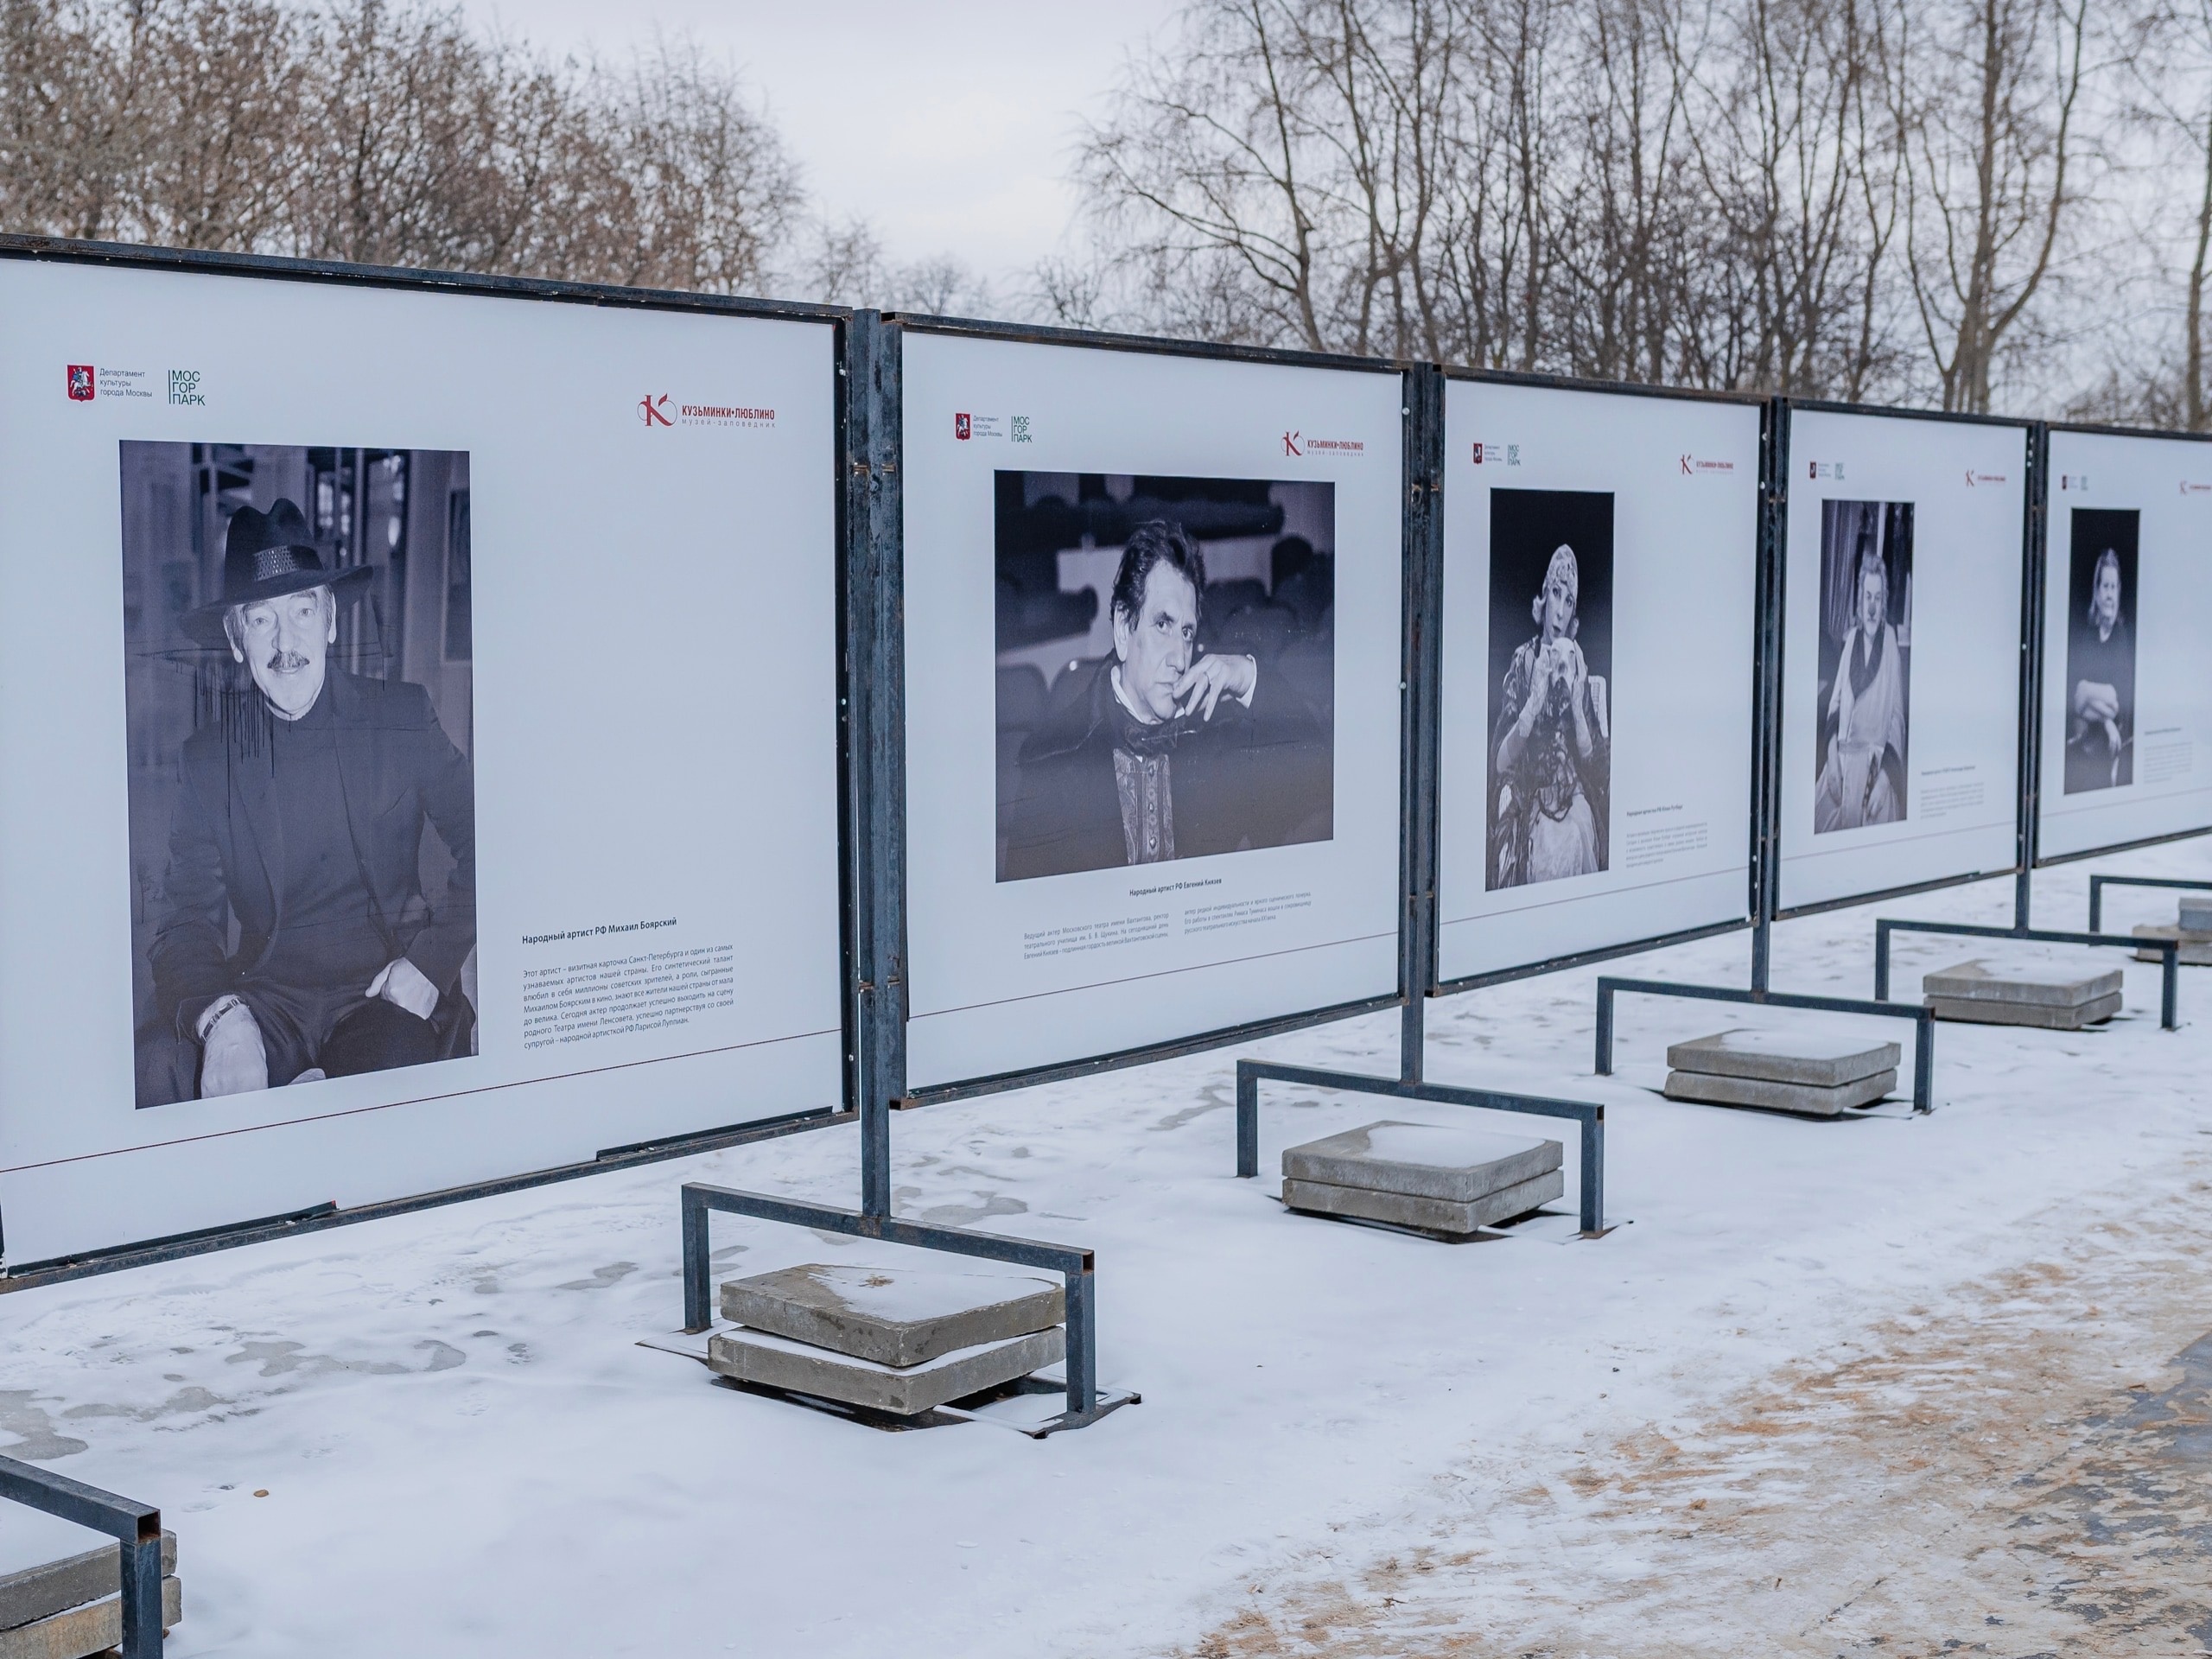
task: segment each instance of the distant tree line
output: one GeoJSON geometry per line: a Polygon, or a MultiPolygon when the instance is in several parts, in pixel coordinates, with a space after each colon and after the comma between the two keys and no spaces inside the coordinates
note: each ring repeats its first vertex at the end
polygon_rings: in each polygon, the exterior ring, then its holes
{"type": "Polygon", "coordinates": [[[994,289],[952,257],[897,264],[866,223],[818,216],[794,160],[733,67],[668,42],[622,64],[552,58],[422,0],[0,0],[0,228],[99,238],[954,311],[1646,382],[2079,414],[2212,428],[2205,290],[2212,268],[2212,0],[1198,0],[1128,66],[1075,159],[1081,212],[1073,251],[994,289]]]}
{"type": "Polygon", "coordinates": [[[1043,298],[1062,317],[1131,321],[1205,336],[1632,380],[1850,398],[1903,397],[1983,412],[2010,393],[2093,413],[2207,425],[2204,293],[2212,235],[2212,0],[1196,0],[1174,37],[1133,63],[1080,158],[1094,256],[1046,270],[1043,298]]]}
{"type": "Polygon", "coordinates": [[[514,42],[479,35],[451,12],[352,0],[318,10],[275,0],[0,0],[0,222],[10,230],[374,263],[483,270],[727,292],[756,288],[791,235],[801,200],[796,168],[736,79],[694,51],[667,48],[621,68],[550,61],[514,42]]]}

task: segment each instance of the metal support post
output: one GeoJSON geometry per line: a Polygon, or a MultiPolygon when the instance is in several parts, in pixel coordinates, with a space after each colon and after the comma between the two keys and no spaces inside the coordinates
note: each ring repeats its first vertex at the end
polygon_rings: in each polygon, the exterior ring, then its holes
{"type": "Polygon", "coordinates": [[[1418,1084],[1425,1073],[1425,1002],[1434,979],[1436,956],[1437,789],[1440,667],[1445,380],[1440,370],[1426,363],[1407,369],[1403,377],[1405,502],[1402,556],[1401,917],[1400,920],[1401,1083],[1418,1084]]]}
{"type": "Polygon", "coordinates": [[[878,1217],[890,1215],[892,1181],[890,1123],[892,1104],[906,1093],[904,753],[900,333],[873,311],[860,311],[849,321],[846,400],[847,652],[848,748],[846,817],[852,829],[847,887],[853,897],[854,1051],[861,1132],[862,1212],[878,1217]]]}
{"type": "Polygon", "coordinates": [[[0,1497],[118,1539],[122,1659],[159,1659],[163,1646],[162,1534],[160,1510],[15,1459],[0,1456],[0,1497]]]}
{"type": "Polygon", "coordinates": [[[2049,426],[2037,422],[2027,431],[2018,693],[2018,789],[2014,926],[2024,931],[2031,925],[2032,878],[2039,842],[2041,729],[2040,701],[2048,517],[2047,486],[2049,426]]]}

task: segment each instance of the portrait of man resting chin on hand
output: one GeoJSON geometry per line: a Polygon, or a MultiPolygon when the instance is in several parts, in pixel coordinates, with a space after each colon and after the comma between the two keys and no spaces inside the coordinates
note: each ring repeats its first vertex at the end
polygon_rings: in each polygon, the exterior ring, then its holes
{"type": "Polygon", "coordinates": [[[298,507],[281,499],[266,512],[241,506],[227,522],[220,598],[181,619],[187,632],[227,659],[232,687],[181,747],[149,952],[156,1017],[138,1035],[139,1104],[209,1098],[430,1062],[474,1052],[475,1014],[461,983],[475,941],[473,775],[419,684],[351,673],[331,660],[342,610],[374,575],[372,566],[327,569],[298,507]],[[421,874],[426,828],[450,854],[451,874],[433,897],[421,874]]]}
{"type": "Polygon", "coordinates": [[[1179,523],[1155,519],[1134,527],[1119,562],[1110,594],[1111,652],[1061,674],[1042,716],[1020,748],[1020,791],[1009,804],[1001,880],[1010,880],[1274,847],[1329,836],[1332,779],[1331,747],[1312,707],[1274,664],[1243,650],[1205,651],[1199,642],[1208,584],[1204,557],[1196,541],[1179,523]]]}

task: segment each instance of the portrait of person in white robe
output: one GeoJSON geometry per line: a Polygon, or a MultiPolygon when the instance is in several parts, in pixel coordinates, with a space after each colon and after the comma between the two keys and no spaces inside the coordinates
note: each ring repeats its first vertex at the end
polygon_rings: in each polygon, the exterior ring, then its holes
{"type": "Polygon", "coordinates": [[[1814,829],[1818,834],[1899,822],[1906,817],[1903,787],[1907,714],[1905,667],[1894,626],[1888,620],[1888,575],[1885,563],[1872,542],[1861,545],[1857,568],[1855,610],[1824,714],[1824,728],[1833,731],[1818,777],[1814,807],[1814,829]]]}
{"type": "Polygon", "coordinates": [[[1610,774],[1610,739],[1606,682],[1591,672],[1577,640],[1580,569],[1573,548],[1561,544],[1553,552],[1542,586],[1532,606],[1539,633],[1516,647],[1505,677],[1491,758],[1496,800],[1491,890],[1601,872],[1607,868],[1605,844],[1610,774]]]}

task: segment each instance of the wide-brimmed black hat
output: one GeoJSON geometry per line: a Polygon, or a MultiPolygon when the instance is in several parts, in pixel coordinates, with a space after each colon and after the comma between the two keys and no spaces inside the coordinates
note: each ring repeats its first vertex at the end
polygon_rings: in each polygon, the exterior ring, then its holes
{"type": "Polygon", "coordinates": [[[373,577],[373,567],[364,565],[340,571],[326,569],[300,508],[289,499],[279,499],[266,514],[251,507],[239,508],[231,518],[226,535],[221,595],[218,600],[187,613],[181,620],[186,632],[204,644],[219,647],[228,644],[222,620],[231,607],[270,600],[316,587],[329,587],[340,599],[373,577]]]}

